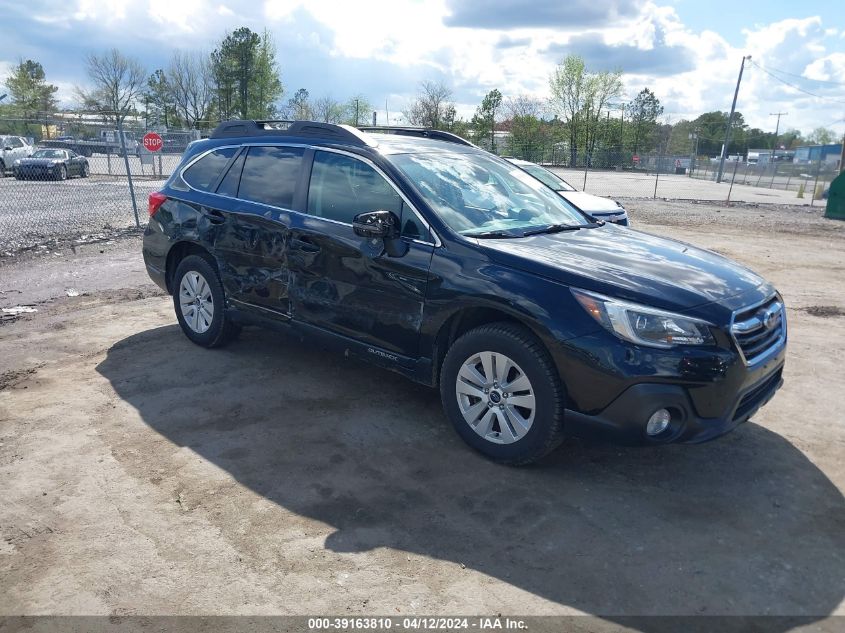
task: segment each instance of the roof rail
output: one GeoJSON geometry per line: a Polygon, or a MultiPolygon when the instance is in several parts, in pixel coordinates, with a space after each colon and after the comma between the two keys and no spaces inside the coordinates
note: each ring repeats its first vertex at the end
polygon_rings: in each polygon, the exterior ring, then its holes
{"type": "Polygon", "coordinates": [[[359,126],[358,129],[364,132],[373,132],[428,138],[459,144],[472,147],[477,147],[476,145],[465,139],[453,133],[435,129],[423,127],[399,126],[359,126]]]}
{"type": "Polygon", "coordinates": [[[332,140],[356,145],[369,146],[378,145],[373,139],[352,126],[310,121],[266,120],[228,120],[220,123],[211,134],[210,138],[215,139],[237,137],[282,136],[309,137],[332,140]]]}

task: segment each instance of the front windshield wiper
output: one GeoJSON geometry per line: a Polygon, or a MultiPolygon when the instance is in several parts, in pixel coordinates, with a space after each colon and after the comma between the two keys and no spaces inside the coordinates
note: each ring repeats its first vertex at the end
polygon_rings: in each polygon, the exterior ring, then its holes
{"type": "Polygon", "coordinates": [[[501,230],[491,230],[489,231],[484,231],[472,233],[462,233],[463,236],[468,237],[486,239],[493,239],[516,238],[523,237],[523,235],[515,234],[501,230]]]}
{"type": "Polygon", "coordinates": [[[567,224],[552,224],[539,228],[523,232],[523,237],[541,234],[552,233],[574,230],[578,230],[582,228],[592,228],[596,226],[596,224],[571,225],[567,224]]]}

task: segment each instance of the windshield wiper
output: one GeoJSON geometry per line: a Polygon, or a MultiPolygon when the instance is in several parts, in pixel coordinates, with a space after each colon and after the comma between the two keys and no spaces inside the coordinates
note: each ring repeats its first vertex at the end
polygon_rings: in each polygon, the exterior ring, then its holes
{"type": "Polygon", "coordinates": [[[583,228],[592,228],[596,224],[569,225],[567,224],[552,224],[540,228],[526,231],[523,233],[523,237],[541,234],[552,233],[575,230],[583,228]]]}
{"type": "Polygon", "coordinates": [[[472,233],[463,233],[462,236],[468,237],[486,239],[506,239],[523,237],[523,235],[510,233],[502,230],[493,230],[489,231],[485,231],[472,233]]]}

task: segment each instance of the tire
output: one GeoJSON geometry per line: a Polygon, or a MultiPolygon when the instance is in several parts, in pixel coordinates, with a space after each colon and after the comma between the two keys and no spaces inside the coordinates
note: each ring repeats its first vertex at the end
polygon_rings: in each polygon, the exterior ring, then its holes
{"type": "Polygon", "coordinates": [[[440,391],[444,410],[457,432],[466,443],[492,460],[507,465],[525,465],[538,460],[556,448],[563,440],[564,390],[552,360],[540,340],[526,328],[516,324],[503,322],[481,326],[462,335],[447,352],[440,374],[440,391]],[[492,370],[494,380],[488,379],[485,363],[490,367],[491,359],[488,354],[499,360],[499,374],[492,370]],[[481,391],[466,380],[486,384],[481,391]],[[474,428],[465,416],[479,420],[474,428]],[[477,361],[475,375],[467,368],[477,361]],[[501,385],[496,379],[504,370],[504,380],[501,385]],[[511,392],[506,391],[509,385],[516,388],[511,392]],[[470,390],[478,395],[469,395],[470,390]],[[518,399],[520,404],[511,404],[518,399]]]}
{"type": "Polygon", "coordinates": [[[190,340],[198,345],[209,348],[219,347],[229,342],[240,330],[227,316],[225,305],[225,293],[215,266],[208,258],[197,255],[189,255],[180,262],[173,277],[173,301],[177,319],[184,333],[190,340]]]}
{"type": "Polygon", "coordinates": [[[67,167],[64,165],[60,165],[57,175],[57,179],[61,181],[67,180],[68,176],[68,174],[67,167]]]}
{"type": "Polygon", "coordinates": [[[89,177],[90,173],[90,168],[88,163],[87,162],[82,165],[82,167],[80,177],[85,178],[89,177]]]}
{"type": "Polygon", "coordinates": [[[0,162],[0,178],[4,178],[6,174],[6,169],[5,164],[1,159],[0,162]]]}

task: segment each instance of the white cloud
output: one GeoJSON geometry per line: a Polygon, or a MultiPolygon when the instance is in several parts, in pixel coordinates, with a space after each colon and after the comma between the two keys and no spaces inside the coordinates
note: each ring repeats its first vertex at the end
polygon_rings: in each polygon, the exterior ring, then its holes
{"type": "MultiPolygon", "coordinates": [[[[796,17],[769,23],[759,19],[742,31],[741,40],[683,23],[673,6],[662,6],[666,0],[641,0],[625,3],[614,0],[590,0],[583,26],[571,23],[572,8],[587,1],[534,0],[530,8],[536,15],[520,17],[517,0],[495,0],[503,10],[490,16],[481,0],[374,0],[365,4],[320,0],[179,0],[70,0],[68,7],[48,0],[31,0],[30,5],[14,7],[8,20],[18,26],[5,47],[7,69],[17,55],[42,61],[51,81],[61,86],[60,97],[68,102],[67,86],[84,81],[83,54],[113,46],[141,58],[150,69],[163,66],[173,48],[210,50],[225,33],[243,25],[257,31],[268,28],[277,43],[282,76],[290,91],[306,86],[315,97],[329,93],[340,99],[362,91],[376,104],[388,97],[394,111],[412,99],[422,79],[442,80],[453,87],[461,116],[470,116],[483,95],[495,86],[508,97],[524,93],[543,98],[548,94],[548,77],[559,58],[572,50],[587,55],[590,68],[624,66],[628,98],[647,86],[656,92],[673,120],[692,117],[706,111],[729,108],[740,60],[746,53],[765,68],[784,70],[804,77],[782,78],[825,97],[845,99],[843,87],[809,80],[845,81],[845,32],[827,16],[796,17]]],[[[813,97],[788,87],[751,65],[743,80],[738,106],[748,122],[759,127],[770,126],[769,111],[789,110],[785,125],[808,130],[841,114],[842,104],[813,97]]]]}

